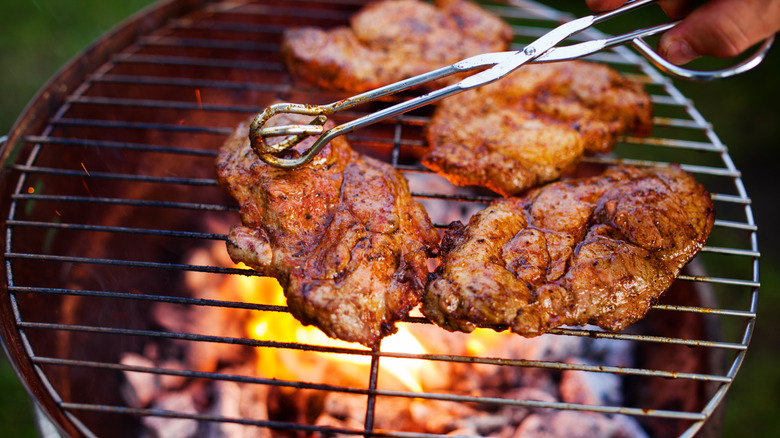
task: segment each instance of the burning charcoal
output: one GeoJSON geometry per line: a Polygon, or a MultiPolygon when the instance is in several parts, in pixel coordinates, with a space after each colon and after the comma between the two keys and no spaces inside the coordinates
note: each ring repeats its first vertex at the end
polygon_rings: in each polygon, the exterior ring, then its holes
{"type": "MultiPolygon", "coordinates": [[[[215,381],[214,386],[214,402],[210,413],[226,418],[250,418],[254,420],[268,420],[268,414],[266,401],[268,394],[268,389],[267,385],[251,384],[244,384],[227,381],[215,381]]],[[[268,438],[273,435],[268,428],[244,425],[228,422],[211,423],[212,430],[206,436],[238,438],[268,438]]],[[[236,373],[233,370],[229,371],[223,370],[223,372],[236,373]]]]}
{"type": "MultiPolygon", "coordinates": [[[[415,399],[400,397],[379,397],[376,401],[376,415],[374,419],[374,427],[381,429],[388,429],[421,432],[425,431],[425,424],[415,420],[411,406],[415,399]]],[[[367,396],[358,394],[334,393],[328,393],[323,404],[323,417],[330,417],[350,427],[357,425],[362,428],[366,416],[367,402],[367,396]]]]}
{"type": "Polygon", "coordinates": [[[156,323],[165,328],[171,331],[183,330],[188,327],[189,313],[187,309],[181,306],[167,303],[157,303],[152,309],[152,314],[156,323]]]}
{"type": "MultiPolygon", "coordinates": [[[[155,321],[171,332],[204,334],[221,337],[236,338],[246,337],[247,322],[251,315],[251,310],[222,307],[200,306],[185,307],[168,303],[158,303],[152,308],[155,321]],[[208,333],[202,332],[209,329],[208,333]]],[[[247,350],[244,346],[226,343],[197,342],[181,341],[185,352],[187,366],[198,371],[211,372],[216,370],[219,363],[240,363],[246,360],[247,350]]],[[[188,270],[185,275],[185,283],[192,294],[192,298],[234,301],[242,301],[233,287],[224,287],[225,278],[207,273],[188,270]]],[[[208,249],[202,248],[192,252],[186,259],[187,264],[208,266],[212,265],[233,266],[227,257],[219,244],[214,244],[208,249]]]]}
{"type": "MultiPolygon", "coordinates": [[[[609,366],[628,367],[634,366],[635,356],[634,350],[635,342],[627,340],[607,339],[600,339],[584,339],[585,345],[585,351],[582,356],[593,360],[601,364],[609,366]]],[[[588,326],[585,328],[600,331],[598,327],[588,326]]]]}
{"type": "Polygon", "coordinates": [[[547,361],[561,361],[574,356],[581,356],[584,344],[583,339],[571,336],[545,335],[531,338],[521,338],[525,340],[521,346],[525,348],[515,350],[516,358],[532,360],[547,361]]]}
{"type": "Polygon", "coordinates": [[[414,400],[409,407],[412,421],[418,425],[421,429],[428,433],[447,433],[453,430],[471,426],[471,424],[462,425],[462,419],[480,414],[477,410],[467,405],[460,403],[435,400],[414,400]]]}
{"type": "Polygon", "coordinates": [[[272,421],[292,422],[306,424],[310,424],[316,421],[323,410],[324,398],[326,397],[326,393],[322,391],[307,389],[300,389],[278,386],[271,386],[268,388],[267,405],[268,419],[272,421]]]}
{"type": "MultiPolygon", "coordinates": [[[[523,401],[528,401],[552,403],[558,401],[554,394],[540,389],[528,387],[521,387],[507,391],[503,396],[504,398],[523,401]]],[[[501,407],[500,411],[502,416],[506,417],[510,423],[516,427],[529,415],[530,415],[541,409],[529,407],[511,406],[507,405],[501,407]]]]}
{"type": "MultiPolygon", "coordinates": [[[[158,377],[156,374],[140,372],[124,371],[125,383],[122,387],[122,393],[125,400],[129,406],[136,408],[142,408],[148,406],[155,398],[160,390],[158,377]]],[[[134,353],[126,353],[121,356],[120,361],[121,365],[152,368],[156,365],[149,359],[134,353]]]]}
{"type": "MultiPolygon", "coordinates": [[[[315,426],[325,428],[363,430],[363,422],[355,420],[351,418],[343,419],[338,419],[327,414],[323,414],[316,421],[315,426]]],[[[347,434],[323,432],[311,434],[311,438],[351,438],[356,435],[347,434]]]]}
{"type": "MultiPolygon", "coordinates": [[[[194,342],[187,350],[187,361],[193,369],[197,371],[212,372],[216,370],[219,363],[240,363],[247,355],[245,347],[231,344],[202,342],[194,342]]],[[[204,320],[215,322],[222,321],[224,318],[204,318],[204,320]]],[[[216,336],[225,336],[232,337],[225,332],[216,336]]]]}
{"type": "Polygon", "coordinates": [[[411,398],[401,397],[378,397],[376,404],[376,413],[381,413],[381,415],[376,415],[374,419],[374,426],[379,429],[385,429],[400,430],[412,432],[426,432],[426,425],[415,421],[411,412],[411,405],[415,400],[411,398]]]}
{"type": "Polygon", "coordinates": [[[446,434],[449,436],[472,436],[476,435],[476,431],[469,429],[456,429],[446,434]]]}
{"type": "Polygon", "coordinates": [[[551,394],[556,394],[558,384],[553,373],[549,370],[532,366],[514,366],[479,364],[474,364],[471,372],[463,376],[464,381],[470,384],[469,393],[490,397],[505,397],[508,391],[517,388],[526,388],[539,390],[551,394]]]}
{"type": "MultiPolygon", "coordinates": [[[[180,388],[187,382],[187,377],[177,375],[161,374],[159,377],[159,381],[162,388],[170,390],[175,390],[180,388]]],[[[160,366],[162,368],[179,371],[186,370],[186,368],[179,360],[169,359],[161,363],[160,366]]]]}
{"type": "MultiPolygon", "coordinates": [[[[336,393],[328,393],[323,401],[322,412],[315,422],[315,426],[361,430],[364,428],[365,415],[367,406],[367,396],[358,394],[336,393]]],[[[352,435],[323,433],[314,435],[315,438],[324,438],[349,437],[352,435]]]]}
{"type": "Polygon", "coordinates": [[[364,418],[367,404],[367,396],[358,394],[332,393],[326,396],[323,403],[323,413],[343,421],[351,419],[360,421],[364,418]]]}
{"type": "MultiPolygon", "coordinates": [[[[562,372],[560,387],[561,397],[563,401],[569,403],[595,405],[622,405],[621,387],[622,387],[621,376],[602,372],[590,372],[574,370],[566,370],[562,372]]],[[[569,359],[566,363],[583,363],[579,360],[569,359]]]]}
{"type": "MultiPolygon", "coordinates": [[[[569,336],[545,335],[532,338],[527,338],[504,331],[501,336],[484,345],[485,349],[476,351],[475,355],[486,357],[493,357],[520,360],[545,361],[562,361],[568,358],[582,354],[584,347],[583,339],[569,336]]],[[[483,388],[492,388],[506,386],[512,387],[525,386],[540,388],[547,388],[555,383],[550,380],[552,376],[548,370],[532,367],[510,367],[484,366],[480,365],[474,368],[478,373],[482,374],[478,380],[483,388]]]]}
{"type": "MultiPolygon", "coordinates": [[[[198,431],[198,424],[196,420],[187,419],[150,416],[142,418],[143,423],[156,437],[171,437],[184,438],[195,437],[198,431]]],[[[170,392],[162,394],[156,399],[153,409],[156,409],[184,414],[195,414],[197,411],[191,395],[186,391],[180,392],[170,392]]]]}
{"type": "Polygon", "coordinates": [[[498,414],[493,414],[481,413],[474,416],[465,418],[458,423],[466,423],[468,426],[464,429],[475,431],[478,436],[496,436],[496,432],[503,430],[508,424],[508,418],[498,414]]]}
{"type": "Polygon", "coordinates": [[[633,418],[620,415],[611,415],[588,412],[570,411],[562,411],[546,414],[535,414],[528,417],[520,426],[515,433],[514,438],[591,438],[595,437],[608,438],[647,438],[648,436],[633,418]]]}

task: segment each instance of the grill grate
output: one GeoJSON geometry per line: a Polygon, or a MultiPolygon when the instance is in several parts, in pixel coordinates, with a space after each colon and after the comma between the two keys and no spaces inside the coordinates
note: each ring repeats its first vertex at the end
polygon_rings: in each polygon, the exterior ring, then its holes
{"type": "MultiPolygon", "coordinates": [[[[623,137],[613,155],[586,158],[586,165],[632,164],[650,166],[679,162],[712,192],[718,213],[713,234],[693,265],[702,265],[713,275],[689,271],[676,283],[708,291],[712,301],[656,304],[650,314],[668,318],[675,331],[605,333],[584,328],[554,330],[550,335],[637,343],[639,350],[661,345],[691,349],[726,366],[688,371],[673,367],[611,366],[464,355],[402,353],[250,339],[204,333],[167,331],[146,320],[145,312],[158,303],[189,307],[287,313],[284,306],[192,297],[178,289],[184,275],[195,272],[216,278],[257,275],[246,269],[185,262],[182,255],[227,237],[207,227],[208,219],[237,224],[237,207],[222,193],[212,173],[218,147],[236,124],[276,99],[301,102],[331,102],[334,96],[295,85],[280,62],[276,48],[284,27],[302,24],[333,26],[344,23],[360,3],[346,0],[289,2],[290,8],[260,0],[223,3],[169,2],[147,15],[160,18],[161,24],[120,47],[73,84],[61,101],[39,126],[17,124],[4,151],[4,188],[6,292],[2,299],[4,342],[26,383],[49,414],[68,434],[90,436],[118,419],[133,425],[142,417],[180,418],[294,431],[371,436],[432,436],[413,432],[374,429],[375,403],[382,398],[411,398],[473,404],[626,414],[642,419],[680,422],[676,434],[693,437],[715,413],[742,363],[755,321],[759,285],[756,228],[749,199],[737,170],[710,125],[667,79],[624,47],[592,57],[644,82],[656,106],[655,131],[650,138],[623,137]],[[603,406],[431,392],[421,393],[380,389],[377,384],[380,362],[387,359],[609,373],[652,382],[685,382],[706,387],[706,398],[693,408],[664,409],[649,405],[603,406]],[[127,407],[116,395],[122,373],[131,372],[362,395],[368,399],[364,427],[355,429],[167,410],[127,407]],[[149,340],[217,344],[370,357],[370,370],[365,383],[358,387],[306,381],[268,379],[228,373],[126,365],[118,362],[121,351],[134,351],[149,340]],[[692,318],[726,332],[683,332],[680,328],[692,318]]],[[[430,110],[425,108],[347,136],[354,148],[390,162],[409,177],[429,173],[415,160],[424,144],[421,134],[430,110]]],[[[512,7],[495,2],[487,5],[512,24],[517,48],[569,16],[535,3],[517,0],[512,7]]],[[[416,198],[461,206],[490,202],[494,195],[460,189],[453,193],[412,187],[416,198]]],[[[426,319],[411,316],[404,323],[426,325],[426,319]]],[[[339,115],[351,119],[373,109],[339,115]]]]}

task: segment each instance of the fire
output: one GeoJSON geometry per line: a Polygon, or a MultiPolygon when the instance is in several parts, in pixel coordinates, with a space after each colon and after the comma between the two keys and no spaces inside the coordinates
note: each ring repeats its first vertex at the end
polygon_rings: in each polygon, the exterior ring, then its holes
{"type": "MultiPolygon", "coordinates": [[[[257,348],[257,362],[258,370],[264,377],[288,380],[307,380],[315,376],[335,371],[345,374],[344,379],[354,380],[357,372],[367,376],[371,359],[370,355],[354,354],[319,354],[319,361],[313,361],[302,352],[297,350],[284,348],[257,348]]],[[[370,351],[361,345],[330,338],[317,328],[312,326],[304,326],[291,315],[284,312],[256,312],[247,325],[247,335],[259,340],[287,343],[297,343],[328,347],[335,347],[370,351]]],[[[242,301],[269,305],[284,306],[286,302],[281,285],[273,278],[232,276],[224,287],[234,288],[242,301]]],[[[380,360],[380,383],[390,377],[412,392],[423,392],[422,375],[432,373],[424,368],[434,366],[422,360],[385,357],[380,360]]],[[[426,354],[424,347],[414,335],[402,326],[397,333],[384,339],[382,343],[382,351],[410,354],[426,354]]]]}
{"type": "Polygon", "coordinates": [[[475,329],[466,340],[465,345],[467,353],[472,356],[483,356],[499,349],[509,341],[517,336],[508,331],[498,332],[488,329],[475,329]]]}

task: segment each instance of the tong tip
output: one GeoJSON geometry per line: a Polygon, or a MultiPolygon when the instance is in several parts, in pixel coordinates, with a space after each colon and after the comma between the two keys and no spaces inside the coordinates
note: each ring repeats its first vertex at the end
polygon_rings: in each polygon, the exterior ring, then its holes
{"type": "Polygon", "coordinates": [[[285,103],[270,105],[255,117],[250,124],[248,136],[252,150],[266,163],[279,167],[295,167],[291,165],[280,165],[288,160],[277,155],[297,145],[309,136],[321,135],[325,132],[324,125],[328,118],[323,114],[319,113],[316,106],[285,103]],[[272,126],[265,126],[272,117],[283,114],[316,115],[308,124],[292,124],[272,126]],[[267,137],[284,137],[288,137],[272,144],[267,141],[267,137]]]}

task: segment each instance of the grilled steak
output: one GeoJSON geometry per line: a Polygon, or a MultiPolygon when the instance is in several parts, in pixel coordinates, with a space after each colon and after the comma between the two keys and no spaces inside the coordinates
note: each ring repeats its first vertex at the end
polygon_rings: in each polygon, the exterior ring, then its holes
{"type": "Polygon", "coordinates": [[[290,72],[322,88],[358,92],[366,91],[457,62],[464,58],[481,53],[506,50],[512,37],[511,28],[500,19],[467,0],[436,0],[434,5],[418,0],[385,0],[368,4],[351,18],[350,25],[329,29],[306,27],[290,29],[283,35],[282,56],[290,72]]]}
{"type": "Polygon", "coordinates": [[[427,284],[422,310],[427,317],[448,330],[469,332],[476,327],[507,329],[525,336],[536,336],[559,326],[593,324],[610,331],[620,330],[644,316],[650,307],[671,284],[683,266],[694,257],[709,236],[714,220],[714,208],[709,193],[689,175],[678,168],[646,169],[624,166],[609,169],[601,176],[558,182],[530,191],[526,196],[498,200],[472,218],[467,226],[454,222],[441,244],[441,263],[427,284]]]}
{"type": "MultiPolygon", "coordinates": [[[[243,225],[231,227],[227,244],[229,254],[235,262],[242,262],[262,273],[277,278],[284,290],[290,312],[304,324],[314,324],[329,336],[374,347],[385,336],[396,332],[395,323],[419,303],[428,273],[426,261],[438,244],[439,236],[423,208],[412,199],[404,177],[389,165],[359,154],[351,149],[343,137],[335,138],[310,164],[291,170],[283,170],[267,165],[256,156],[248,143],[248,122],[239,126],[220,150],[217,166],[218,180],[225,190],[237,200],[243,225]]],[[[299,116],[281,115],[271,119],[266,126],[309,122],[299,116]]],[[[300,150],[310,147],[313,137],[296,146],[300,150]]]]}
{"type": "Polygon", "coordinates": [[[485,186],[505,196],[516,195],[532,187],[555,180],[578,163],[584,154],[604,153],[613,150],[619,134],[648,135],[652,127],[652,109],[650,99],[639,84],[625,78],[606,66],[578,61],[525,65],[515,72],[491,84],[447,98],[438,104],[427,130],[430,151],[422,160],[426,166],[446,177],[455,184],[485,186]]]}

